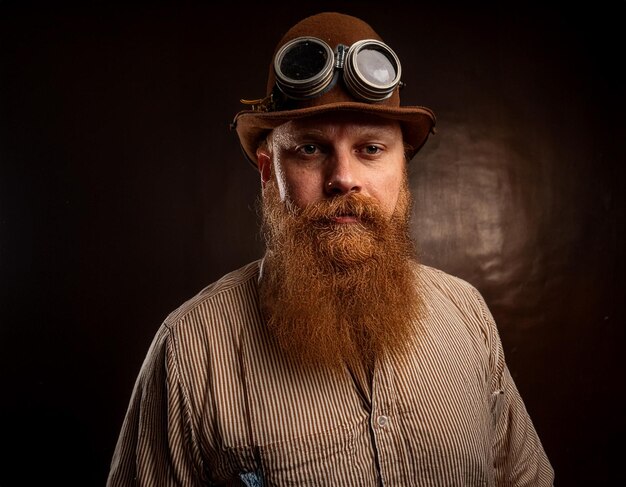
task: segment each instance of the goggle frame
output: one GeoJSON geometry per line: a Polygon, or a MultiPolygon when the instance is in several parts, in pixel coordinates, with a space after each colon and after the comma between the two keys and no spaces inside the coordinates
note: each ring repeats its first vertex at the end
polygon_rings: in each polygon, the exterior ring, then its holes
{"type": "Polygon", "coordinates": [[[302,36],[288,42],[279,49],[275,55],[273,64],[276,77],[276,86],[286,97],[296,100],[305,100],[319,96],[328,91],[336,84],[340,70],[342,71],[344,83],[353,96],[360,100],[368,102],[377,102],[390,98],[397,86],[402,86],[401,79],[402,72],[399,58],[389,46],[377,39],[364,39],[356,42],[350,46],[338,44],[334,51],[325,41],[318,38],[309,36],[302,36]],[[283,59],[295,48],[306,43],[312,43],[320,47],[325,56],[325,62],[321,69],[315,74],[303,79],[295,79],[285,74],[282,68],[283,59]],[[395,76],[391,81],[383,84],[374,83],[368,80],[359,67],[357,62],[359,53],[365,49],[371,49],[382,53],[395,71],[395,76]]]}

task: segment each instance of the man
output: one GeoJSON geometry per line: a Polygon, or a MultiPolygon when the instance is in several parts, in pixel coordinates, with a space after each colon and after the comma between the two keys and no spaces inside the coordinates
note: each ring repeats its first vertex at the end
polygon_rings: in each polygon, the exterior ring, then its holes
{"type": "Polygon", "coordinates": [[[253,109],[240,112],[233,123],[247,157],[258,167],[262,184],[263,228],[267,249],[265,257],[221,278],[170,315],[158,331],[139,375],[112,462],[108,485],[312,485],[397,486],[552,485],[554,474],[506,365],[496,326],[479,292],[464,281],[416,263],[408,229],[410,206],[406,166],[434,128],[435,117],[428,108],[399,106],[401,66],[395,54],[367,24],[353,17],[327,12],[305,19],[290,29],[278,45],[269,78],[267,97],[250,103],[253,109]]]}

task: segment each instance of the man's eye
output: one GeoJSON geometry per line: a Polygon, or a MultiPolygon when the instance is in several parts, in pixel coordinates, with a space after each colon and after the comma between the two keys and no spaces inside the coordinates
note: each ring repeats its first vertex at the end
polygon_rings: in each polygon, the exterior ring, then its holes
{"type": "Polygon", "coordinates": [[[369,155],[374,155],[378,154],[381,150],[382,149],[378,146],[374,145],[369,145],[365,147],[365,153],[369,155]]]}
{"type": "Polygon", "coordinates": [[[316,145],[312,144],[307,144],[302,146],[297,150],[302,153],[306,155],[312,155],[316,153],[318,149],[316,145]]]}

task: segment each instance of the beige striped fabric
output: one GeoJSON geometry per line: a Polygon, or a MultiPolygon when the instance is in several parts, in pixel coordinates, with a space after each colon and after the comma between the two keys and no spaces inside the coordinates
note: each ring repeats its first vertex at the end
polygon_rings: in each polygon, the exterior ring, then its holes
{"type": "Polygon", "coordinates": [[[259,312],[258,287],[259,260],[223,277],[171,314],[158,331],[139,374],[113,458],[108,486],[198,486],[202,485],[333,486],[553,486],[552,469],[506,364],[496,326],[480,294],[470,284],[424,265],[419,273],[428,306],[413,354],[402,362],[382,361],[375,366],[371,385],[349,369],[342,372],[302,366],[285,359],[266,330],[259,312]]]}

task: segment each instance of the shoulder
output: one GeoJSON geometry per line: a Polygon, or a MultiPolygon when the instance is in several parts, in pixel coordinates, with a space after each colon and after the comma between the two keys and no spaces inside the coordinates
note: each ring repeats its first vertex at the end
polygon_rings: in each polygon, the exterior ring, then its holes
{"type": "Polygon", "coordinates": [[[164,356],[170,371],[190,391],[192,397],[202,397],[202,389],[208,373],[218,367],[236,370],[237,351],[240,347],[242,333],[252,328],[258,327],[261,321],[258,303],[258,280],[260,261],[254,261],[224,276],[206,287],[167,316],[158,331],[153,353],[159,353],[164,356]]]}
{"type": "Polygon", "coordinates": [[[208,384],[211,378],[220,378],[219,382],[224,384],[237,383],[238,361],[242,331],[258,325],[260,313],[258,309],[257,288],[260,261],[255,261],[227,274],[206,287],[167,316],[156,333],[143,365],[139,380],[143,389],[150,392],[142,393],[147,397],[160,393],[173,395],[180,394],[180,398],[195,414],[193,420],[198,428],[198,413],[207,403],[208,384]]]}
{"type": "Polygon", "coordinates": [[[209,313],[217,311],[221,314],[232,312],[236,309],[247,306],[252,302],[256,301],[259,272],[261,260],[257,260],[227,274],[207,286],[168,315],[163,324],[170,329],[175,328],[192,316],[197,320],[209,313]]]}
{"type": "Polygon", "coordinates": [[[257,260],[226,274],[216,281],[208,285],[197,294],[169,314],[165,321],[166,323],[171,324],[176,322],[196,309],[213,301],[239,299],[244,300],[249,297],[246,292],[247,289],[256,289],[259,273],[260,261],[257,260]]]}
{"type": "Polygon", "coordinates": [[[419,282],[427,308],[433,317],[445,318],[445,322],[449,323],[453,321],[459,323],[466,329],[474,334],[479,334],[484,340],[491,341],[498,332],[492,315],[482,295],[476,287],[465,280],[429,266],[419,265],[418,270],[419,282]]]}
{"type": "Polygon", "coordinates": [[[459,296],[460,297],[467,295],[475,296],[478,292],[474,286],[465,280],[447,273],[439,269],[425,265],[419,263],[418,268],[418,274],[420,277],[420,284],[429,289],[436,290],[452,298],[459,296]]]}
{"type": "Polygon", "coordinates": [[[421,264],[419,264],[418,269],[419,283],[424,293],[428,296],[436,295],[440,298],[458,305],[464,305],[471,304],[486,307],[483,297],[476,287],[464,279],[457,277],[435,268],[421,264]]]}

